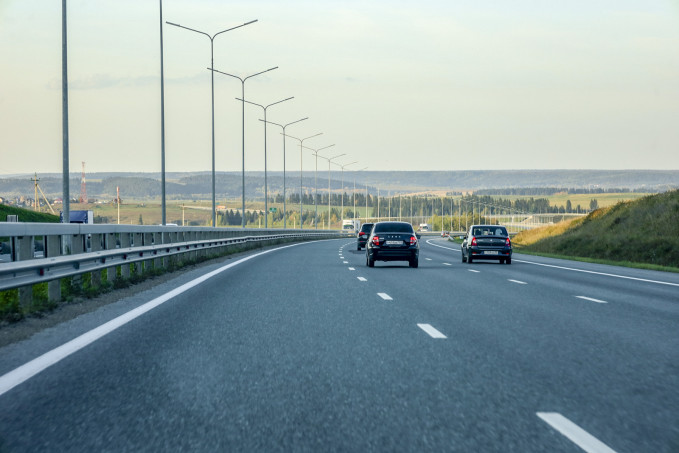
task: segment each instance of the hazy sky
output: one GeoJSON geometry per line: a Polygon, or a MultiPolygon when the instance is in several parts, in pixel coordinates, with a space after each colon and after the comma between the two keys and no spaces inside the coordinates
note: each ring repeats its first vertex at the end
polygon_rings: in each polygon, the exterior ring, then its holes
{"type": "MultiPolygon", "coordinates": [[[[307,116],[308,120],[289,127],[288,133],[302,138],[323,131],[323,135],[305,142],[313,148],[335,144],[324,155],[347,154],[338,161],[375,170],[562,169],[679,169],[679,1],[643,0],[362,1],[164,0],[164,19],[212,34],[254,19],[259,21],[215,38],[214,68],[243,76],[279,65],[279,69],[247,80],[244,97],[254,103],[269,104],[291,96],[296,98],[268,109],[268,120],[285,124],[307,116]]],[[[88,171],[160,171],[160,81],[159,2],[155,0],[68,0],[70,170],[77,173],[85,160],[88,171]]],[[[0,0],[0,174],[62,172],[61,57],[61,1],[52,0],[0,0]]],[[[166,171],[206,171],[211,169],[210,84],[210,45],[207,37],[164,24],[166,148],[166,171]]],[[[215,75],[216,163],[217,171],[240,171],[241,163],[241,85],[235,78],[215,75]]],[[[246,171],[261,171],[264,167],[262,109],[247,105],[245,115],[246,171]]],[[[283,170],[281,129],[271,126],[268,137],[269,171],[283,170]]],[[[299,144],[287,141],[287,171],[300,171],[299,144]]],[[[304,150],[304,170],[313,170],[313,155],[304,150]]]]}

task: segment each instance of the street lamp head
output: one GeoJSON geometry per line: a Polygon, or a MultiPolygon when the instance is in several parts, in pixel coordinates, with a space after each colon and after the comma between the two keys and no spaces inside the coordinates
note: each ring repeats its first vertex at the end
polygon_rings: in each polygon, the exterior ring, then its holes
{"type": "Polygon", "coordinates": [[[342,154],[335,156],[329,159],[329,161],[331,161],[335,159],[343,156],[347,154],[346,153],[342,153],[342,154]]]}

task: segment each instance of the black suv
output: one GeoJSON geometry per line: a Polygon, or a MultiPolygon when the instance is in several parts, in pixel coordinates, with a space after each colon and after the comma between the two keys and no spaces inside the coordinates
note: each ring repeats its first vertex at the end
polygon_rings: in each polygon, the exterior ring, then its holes
{"type": "Polygon", "coordinates": [[[417,268],[419,260],[419,244],[418,237],[413,229],[412,225],[406,222],[386,221],[375,223],[370,236],[366,245],[366,264],[370,267],[374,267],[375,261],[408,261],[410,267],[417,268]]]}
{"type": "Polygon", "coordinates": [[[365,246],[371,231],[374,224],[372,223],[364,223],[361,228],[357,235],[357,250],[361,250],[365,246]]]}

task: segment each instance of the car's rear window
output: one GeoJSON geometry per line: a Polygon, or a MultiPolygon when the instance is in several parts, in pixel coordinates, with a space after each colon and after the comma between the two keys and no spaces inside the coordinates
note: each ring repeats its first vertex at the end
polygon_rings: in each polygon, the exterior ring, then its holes
{"type": "Polygon", "coordinates": [[[480,226],[478,227],[474,227],[472,233],[475,236],[487,236],[491,235],[498,236],[508,236],[507,230],[503,227],[499,226],[480,226]]]}
{"type": "Polygon", "coordinates": [[[366,232],[370,232],[373,226],[373,224],[371,223],[366,223],[362,225],[361,231],[366,232]]]}
{"type": "Polygon", "coordinates": [[[385,232],[404,233],[413,233],[413,229],[411,225],[406,223],[380,223],[375,225],[375,233],[385,232]]]}

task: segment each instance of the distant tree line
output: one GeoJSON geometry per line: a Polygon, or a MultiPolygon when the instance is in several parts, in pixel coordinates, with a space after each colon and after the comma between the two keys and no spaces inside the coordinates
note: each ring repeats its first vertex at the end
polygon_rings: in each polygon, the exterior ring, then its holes
{"type": "Polygon", "coordinates": [[[599,187],[587,188],[571,188],[549,187],[533,187],[531,188],[510,188],[486,189],[476,190],[474,193],[478,195],[507,195],[524,196],[547,195],[552,195],[560,193],[575,194],[594,194],[617,193],[648,193],[657,192],[657,189],[643,188],[629,189],[631,188],[603,188],[599,187]]]}

